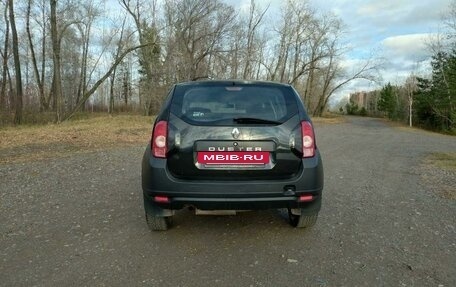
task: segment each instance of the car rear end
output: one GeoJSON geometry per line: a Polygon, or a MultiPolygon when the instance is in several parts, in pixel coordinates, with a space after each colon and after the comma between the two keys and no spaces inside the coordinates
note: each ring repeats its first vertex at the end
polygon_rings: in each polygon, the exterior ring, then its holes
{"type": "Polygon", "coordinates": [[[313,127],[295,90],[289,85],[265,82],[219,81],[180,83],[173,88],[165,104],[154,125],[150,144],[144,155],[142,167],[142,182],[146,215],[150,227],[155,230],[167,229],[174,210],[190,206],[202,210],[243,210],[281,208],[288,208],[293,226],[303,225],[295,222],[308,215],[316,217],[321,205],[321,195],[323,187],[323,171],[320,155],[316,143],[313,127]]]}

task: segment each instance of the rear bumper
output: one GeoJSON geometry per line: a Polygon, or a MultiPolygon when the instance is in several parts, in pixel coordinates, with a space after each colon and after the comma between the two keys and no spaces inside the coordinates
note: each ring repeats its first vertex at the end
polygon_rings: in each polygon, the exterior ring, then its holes
{"type": "Polygon", "coordinates": [[[231,181],[209,180],[182,180],[171,175],[166,166],[166,159],[159,159],[150,156],[149,147],[144,154],[142,165],[142,185],[146,207],[152,205],[167,209],[180,209],[186,206],[193,206],[198,209],[209,210],[247,210],[281,208],[305,208],[314,213],[319,211],[321,204],[321,199],[323,187],[323,169],[319,153],[312,159],[303,159],[303,170],[293,178],[284,180],[253,180],[231,181]],[[313,195],[313,202],[302,202],[298,200],[301,195],[313,195]],[[158,202],[154,201],[155,196],[167,196],[170,202],[158,202]]]}
{"type": "Polygon", "coordinates": [[[214,198],[192,197],[170,197],[170,203],[156,202],[154,201],[154,197],[144,194],[145,205],[148,210],[152,210],[156,206],[165,209],[170,209],[172,210],[181,209],[187,206],[191,206],[203,210],[256,210],[265,209],[288,208],[303,208],[307,210],[310,215],[316,213],[320,210],[321,204],[321,194],[314,197],[313,201],[309,202],[300,202],[298,197],[293,196],[271,197],[229,198],[214,198]]]}

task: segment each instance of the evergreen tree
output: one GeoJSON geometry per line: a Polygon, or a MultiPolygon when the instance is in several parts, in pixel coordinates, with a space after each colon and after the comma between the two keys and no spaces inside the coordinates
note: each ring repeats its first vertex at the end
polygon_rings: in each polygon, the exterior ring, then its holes
{"type": "Polygon", "coordinates": [[[380,96],[378,102],[378,110],[381,111],[385,112],[388,117],[389,118],[395,120],[397,117],[397,100],[396,95],[395,95],[393,86],[389,83],[383,87],[380,93],[380,96]]]}
{"type": "Polygon", "coordinates": [[[415,105],[416,114],[419,123],[433,129],[451,131],[456,129],[455,121],[456,117],[455,104],[456,106],[456,50],[453,50],[451,54],[440,52],[433,56],[432,65],[432,77],[430,80],[421,78],[418,78],[418,85],[419,89],[416,96],[415,105]]]}
{"type": "Polygon", "coordinates": [[[346,104],[346,106],[345,107],[348,115],[357,115],[358,113],[359,108],[357,104],[355,104],[351,99],[350,102],[346,104]]]}

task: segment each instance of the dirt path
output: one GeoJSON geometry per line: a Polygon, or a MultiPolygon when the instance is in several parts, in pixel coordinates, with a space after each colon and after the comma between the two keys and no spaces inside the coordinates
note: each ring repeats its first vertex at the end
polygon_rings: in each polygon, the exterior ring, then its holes
{"type": "Polygon", "coordinates": [[[376,119],[351,118],[345,123],[317,126],[317,141],[324,158],[325,172],[324,204],[317,225],[308,231],[290,228],[283,214],[277,211],[248,212],[229,217],[203,217],[181,210],[175,217],[176,226],[166,233],[150,233],[144,221],[140,185],[140,163],[143,147],[123,148],[56,159],[27,163],[0,165],[0,286],[375,286],[456,286],[456,201],[439,196],[422,179],[422,160],[429,152],[456,152],[456,138],[413,130],[393,128],[376,119]]]}

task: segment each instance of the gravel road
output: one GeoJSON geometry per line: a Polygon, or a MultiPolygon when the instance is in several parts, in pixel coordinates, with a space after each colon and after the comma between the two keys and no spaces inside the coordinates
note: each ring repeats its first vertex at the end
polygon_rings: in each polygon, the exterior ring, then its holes
{"type": "Polygon", "coordinates": [[[310,229],[295,229],[288,226],[283,211],[246,212],[233,216],[197,216],[187,210],[179,211],[175,217],[175,227],[167,232],[149,232],[143,217],[142,194],[140,183],[140,163],[144,147],[122,148],[103,152],[80,154],[58,159],[0,166],[0,286],[456,286],[456,201],[439,197],[422,179],[421,162],[429,152],[456,152],[456,138],[415,130],[392,127],[377,119],[349,118],[346,123],[328,125],[320,124],[316,129],[318,144],[323,156],[325,171],[324,202],[317,225],[310,229]]]}

